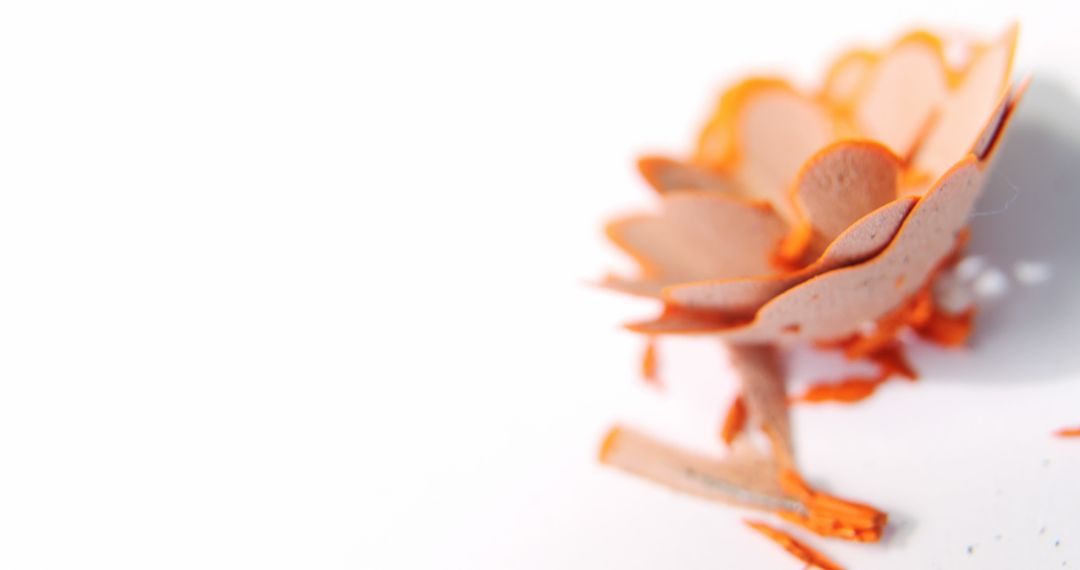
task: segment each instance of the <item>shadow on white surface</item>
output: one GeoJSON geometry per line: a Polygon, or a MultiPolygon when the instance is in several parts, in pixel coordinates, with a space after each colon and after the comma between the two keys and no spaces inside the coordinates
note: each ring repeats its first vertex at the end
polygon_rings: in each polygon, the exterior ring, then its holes
{"type": "Polygon", "coordinates": [[[920,347],[913,354],[924,377],[998,382],[1064,379],[1080,371],[1080,258],[1080,99],[1060,83],[1037,75],[1020,106],[989,182],[976,208],[969,251],[1010,275],[1008,293],[980,304],[972,352],[966,354],[920,347]],[[1046,264],[1051,276],[1042,284],[1022,285],[1012,275],[1016,265],[1029,262],[1046,264]]]}

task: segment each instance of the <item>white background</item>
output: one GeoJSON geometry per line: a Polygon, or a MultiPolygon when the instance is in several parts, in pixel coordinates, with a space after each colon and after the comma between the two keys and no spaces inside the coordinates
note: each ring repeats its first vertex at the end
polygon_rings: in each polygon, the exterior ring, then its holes
{"type": "MultiPolygon", "coordinates": [[[[1080,422],[1080,362],[1075,219],[1080,162],[1080,39],[1075,2],[730,2],[584,3],[72,2],[6,2],[0,10],[0,568],[585,568],[649,569],[798,568],[796,561],[740,524],[741,512],[677,495],[595,465],[597,440],[615,419],[647,427],[674,441],[716,451],[715,431],[733,386],[721,352],[709,342],[664,343],[664,392],[642,387],[636,373],[641,341],[616,325],[652,312],[651,305],[591,289],[586,282],[628,263],[600,238],[604,217],[653,202],[631,163],[642,150],[686,152],[718,89],[743,72],[778,71],[810,86],[832,56],[854,42],[880,46],[913,25],[928,24],[992,36],[1018,16],[1022,24],[1018,67],[1037,76],[987,196],[989,211],[1016,195],[1008,211],[977,219],[975,245],[1006,270],[1016,258],[1053,262],[1052,282],[1011,292],[985,309],[978,348],[965,354],[918,349],[919,384],[890,384],[864,406],[798,408],[793,413],[801,459],[812,482],[886,509],[895,522],[884,545],[811,540],[838,561],[854,568],[1052,568],[1080,566],[1080,442],[1053,439],[1050,430],[1080,422]]],[[[838,367],[834,357],[798,353],[792,363],[796,386],[838,367]]]]}

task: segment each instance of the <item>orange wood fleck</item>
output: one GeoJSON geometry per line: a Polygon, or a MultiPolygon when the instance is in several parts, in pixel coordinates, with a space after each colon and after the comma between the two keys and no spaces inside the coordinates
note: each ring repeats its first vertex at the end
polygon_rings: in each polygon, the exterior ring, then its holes
{"type": "Polygon", "coordinates": [[[824,570],[843,570],[843,568],[820,553],[794,538],[789,534],[758,521],[744,520],[745,524],[778,544],[788,552],[804,563],[810,568],[818,568],[824,570]]]}
{"type": "Polygon", "coordinates": [[[721,433],[721,437],[725,444],[730,445],[734,440],[743,430],[747,417],[747,412],[745,404],[741,396],[737,396],[734,400],[729,408],[722,427],[721,433]]]}
{"type": "Polygon", "coordinates": [[[973,330],[975,311],[973,308],[953,316],[936,310],[926,325],[913,328],[921,337],[937,344],[948,347],[958,347],[965,346],[973,330]]]}
{"type": "Polygon", "coordinates": [[[661,386],[658,370],[656,340],[649,337],[642,357],[641,368],[642,377],[647,384],[657,387],[661,386]]]}
{"type": "Polygon", "coordinates": [[[800,396],[792,400],[796,402],[814,403],[829,402],[852,403],[863,400],[871,396],[886,379],[878,377],[852,377],[835,382],[825,382],[813,384],[800,396]]]}
{"type": "Polygon", "coordinates": [[[822,382],[813,384],[803,394],[792,399],[795,402],[815,403],[826,402],[854,403],[870,397],[879,386],[894,376],[898,376],[912,381],[917,379],[917,374],[907,361],[898,342],[893,342],[865,357],[879,367],[877,376],[855,376],[832,382],[822,382]]]}
{"type": "Polygon", "coordinates": [[[813,237],[813,228],[807,224],[799,224],[786,236],[780,242],[770,258],[770,262],[776,269],[784,271],[795,271],[806,265],[806,255],[813,237]]]}
{"type": "Polygon", "coordinates": [[[1053,433],[1056,437],[1080,437],[1080,426],[1075,427],[1063,428],[1053,433]]]}

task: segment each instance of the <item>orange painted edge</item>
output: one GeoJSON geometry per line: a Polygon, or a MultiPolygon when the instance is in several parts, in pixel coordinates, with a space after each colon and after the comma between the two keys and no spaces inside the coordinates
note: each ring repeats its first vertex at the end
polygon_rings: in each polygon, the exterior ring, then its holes
{"type": "Polygon", "coordinates": [[[871,67],[877,62],[880,57],[880,53],[866,48],[854,48],[843,52],[838,56],[833,59],[826,72],[825,77],[819,92],[819,96],[827,103],[837,108],[843,108],[849,106],[850,102],[844,101],[836,101],[829,96],[836,81],[840,71],[854,60],[863,60],[871,67]]]}
{"type": "Polygon", "coordinates": [[[812,95],[801,91],[786,79],[773,76],[757,76],[744,79],[736,83],[724,91],[717,106],[699,133],[694,153],[694,162],[719,170],[733,172],[742,159],[741,146],[738,133],[738,119],[745,107],[752,98],[762,93],[779,91],[796,97],[821,107],[824,113],[831,116],[831,110],[812,95]],[[723,155],[716,157],[705,156],[705,141],[713,137],[718,137],[725,141],[723,155]]]}
{"type": "Polygon", "coordinates": [[[1011,92],[1007,90],[1001,97],[1008,98],[1007,106],[1005,112],[993,137],[987,146],[981,159],[984,162],[989,162],[995,156],[997,149],[1001,146],[999,143],[1003,138],[1013,114],[1025,95],[1031,83],[1031,76],[1026,76],[1017,84],[1015,90],[1011,92]]]}
{"type": "Polygon", "coordinates": [[[831,108],[839,121],[848,121],[856,126],[856,130],[861,131],[853,114],[854,110],[864,97],[874,73],[874,69],[883,60],[899,49],[914,43],[921,43],[931,50],[945,80],[946,88],[952,92],[963,83],[975,62],[998,42],[1009,40],[1009,53],[1005,70],[999,90],[1003,93],[1007,91],[1014,66],[1019,34],[1019,23],[1014,22],[993,41],[972,43],[970,56],[964,64],[956,68],[950,65],[945,54],[945,43],[942,37],[926,29],[914,29],[901,36],[886,48],[876,51],[863,48],[858,48],[841,53],[827,72],[825,81],[817,96],[831,108]],[[856,57],[866,59],[871,67],[864,76],[860,85],[849,101],[839,104],[828,99],[828,87],[844,63],[856,57]]]}

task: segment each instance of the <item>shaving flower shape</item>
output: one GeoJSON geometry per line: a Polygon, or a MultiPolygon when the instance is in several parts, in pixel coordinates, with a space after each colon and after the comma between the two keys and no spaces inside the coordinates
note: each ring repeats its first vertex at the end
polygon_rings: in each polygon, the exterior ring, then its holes
{"type": "MultiPolygon", "coordinates": [[[[932,286],[937,276],[954,262],[966,238],[968,219],[1025,86],[1014,87],[1009,79],[1018,30],[1013,26],[993,42],[960,45],[969,56],[961,65],[947,61],[945,40],[926,32],[910,33],[879,52],[856,50],[837,59],[819,90],[805,92],[778,78],[749,78],[726,90],[702,131],[691,156],[680,158],[649,156],[638,161],[642,175],[658,194],[659,210],[617,219],[607,226],[608,237],[638,263],[637,275],[606,277],[605,287],[661,301],[661,315],[627,326],[645,335],[707,335],[721,340],[728,348],[743,387],[722,432],[732,451],[721,460],[700,457],[665,445],[626,428],[612,430],[600,455],[604,462],[689,493],[770,511],[823,535],[862,541],[879,539],[886,516],[868,506],[838,499],[804,484],[796,468],[787,419],[788,401],[859,400],[890,376],[915,379],[896,335],[906,328],[947,347],[963,344],[973,323],[971,310],[951,314],[936,303],[932,286]],[[776,351],[795,340],[843,349],[850,358],[866,358],[879,366],[879,375],[814,388],[799,398],[787,397],[776,351]],[[772,445],[772,455],[750,451],[739,436],[744,425],[762,428],[772,445]]],[[[650,351],[650,376],[656,375],[655,354],[650,351]]]]}

